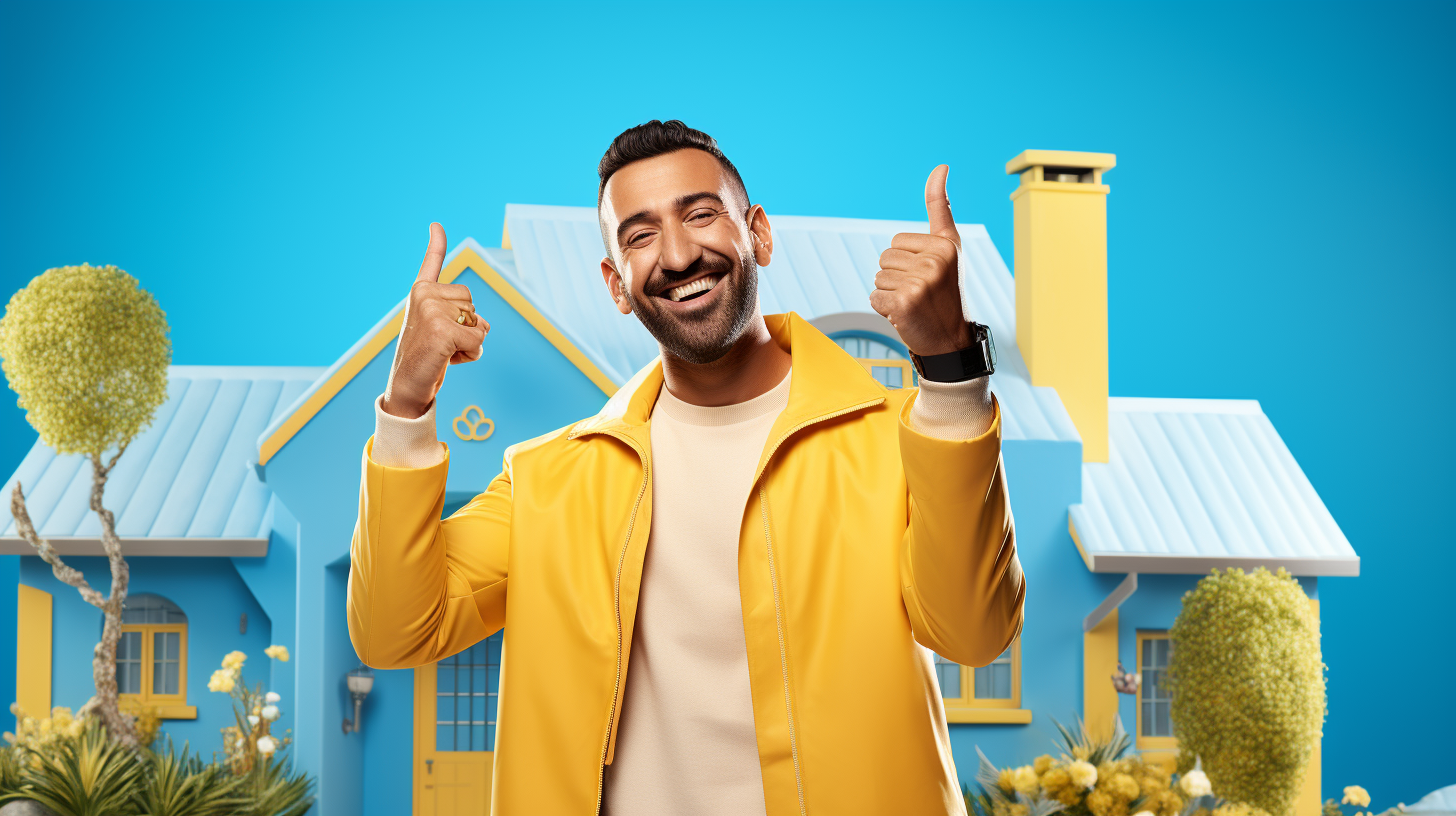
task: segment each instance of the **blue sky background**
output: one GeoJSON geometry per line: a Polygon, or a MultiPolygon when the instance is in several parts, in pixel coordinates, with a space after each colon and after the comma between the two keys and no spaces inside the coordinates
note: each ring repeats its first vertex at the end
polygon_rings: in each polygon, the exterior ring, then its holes
{"type": "MultiPolygon", "coordinates": [[[[1111,387],[1113,395],[1258,398],[1362,557],[1362,576],[1320,582],[1330,700],[1324,752],[1325,791],[1362,783],[1382,809],[1455,781],[1448,735],[1456,725],[1454,556],[1445,508],[1453,492],[1453,199],[1449,187],[1456,78],[1456,3],[831,3],[774,8],[759,4],[305,3],[0,3],[0,7],[0,297],[53,265],[115,263],[139,278],[168,312],[176,364],[329,365],[409,289],[434,219],[444,223],[452,245],[467,236],[498,245],[505,202],[593,205],[596,161],[616,132],[651,118],[680,118],[713,134],[741,170],[753,198],[772,213],[923,220],[923,179],[935,164],[947,161],[957,220],[984,223],[1009,264],[1013,261],[1010,158],[1028,147],[1113,152],[1109,225],[1111,387]]],[[[8,390],[0,396],[0,472],[10,473],[36,438],[8,390]]]]}

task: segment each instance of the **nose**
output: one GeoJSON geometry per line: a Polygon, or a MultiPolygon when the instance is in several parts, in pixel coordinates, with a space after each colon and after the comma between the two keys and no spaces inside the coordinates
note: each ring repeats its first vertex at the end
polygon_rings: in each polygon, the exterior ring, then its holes
{"type": "Polygon", "coordinates": [[[680,225],[670,223],[665,225],[659,239],[660,252],[659,261],[661,268],[665,271],[680,272],[689,268],[702,256],[702,248],[688,237],[686,229],[680,225]]]}

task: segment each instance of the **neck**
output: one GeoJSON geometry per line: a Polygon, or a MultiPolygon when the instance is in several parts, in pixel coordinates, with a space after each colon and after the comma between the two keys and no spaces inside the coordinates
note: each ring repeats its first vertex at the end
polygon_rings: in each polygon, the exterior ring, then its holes
{"type": "Polygon", "coordinates": [[[775,342],[760,314],[756,314],[743,334],[724,356],[710,363],[692,364],[664,351],[662,357],[664,382],[669,392],[683,402],[701,406],[720,406],[736,404],[764,394],[782,381],[790,367],[791,355],[775,342]]]}

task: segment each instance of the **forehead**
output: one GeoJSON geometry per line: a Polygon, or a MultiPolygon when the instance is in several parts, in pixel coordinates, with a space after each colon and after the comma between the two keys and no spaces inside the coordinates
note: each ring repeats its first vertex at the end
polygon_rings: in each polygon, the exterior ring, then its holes
{"type": "Polygon", "coordinates": [[[702,150],[688,148],[627,164],[613,174],[604,188],[600,213],[610,231],[623,219],[640,212],[664,212],[672,210],[680,197],[701,192],[712,192],[728,203],[733,193],[724,169],[713,156],[702,150]]]}

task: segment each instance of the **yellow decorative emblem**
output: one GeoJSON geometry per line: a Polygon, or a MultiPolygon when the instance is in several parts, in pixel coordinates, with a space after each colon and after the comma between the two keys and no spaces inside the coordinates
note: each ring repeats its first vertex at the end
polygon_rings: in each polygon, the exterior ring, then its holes
{"type": "Polygon", "coordinates": [[[475,405],[470,405],[464,409],[461,414],[453,419],[452,426],[458,438],[468,441],[478,441],[487,439],[494,433],[494,424],[492,420],[485,417],[481,408],[475,405]],[[480,419],[472,421],[469,415],[473,410],[480,419]],[[468,434],[462,433],[461,426],[462,421],[469,430],[468,434]],[[482,436],[477,434],[482,425],[487,426],[482,436]]]}

